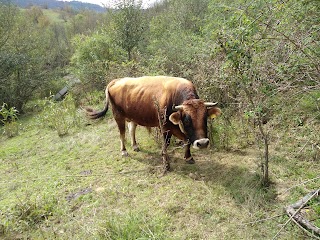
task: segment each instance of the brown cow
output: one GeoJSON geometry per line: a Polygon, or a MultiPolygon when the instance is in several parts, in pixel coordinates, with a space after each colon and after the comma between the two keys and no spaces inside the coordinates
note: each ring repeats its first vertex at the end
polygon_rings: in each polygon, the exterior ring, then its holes
{"type": "Polygon", "coordinates": [[[106,103],[105,108],[99,112],[87,108],[87,112],[90,118],[95,119],[104,116],[108,110],[109,101],[111,104],[114,118],[117,123],[120,133],[121,147],[122,155],[128,155],[125,145],[125,121],[129,122],[129,131],[133,148],[135,151],[139,151],[135,136],[135,130],[137,125],[148,127],[159,127],[159,115],[163,115],[163,126],[162,126],[165,143],[162,153],[167,168],[169,169],[169,165],[166,153],[166,149],[170,142],[171,136],[173,135],[184,141],[186,146],[184,159],[189,163],[195,163],[190,152],[190,145],[197,149],[206,148],[209,144],[209,140],[207,137],[207,117],[213,118],[221,114],[221,110],[214,106],[218,103],[210,103],[200,100],[192,83],[186,79],[180,78],[161,76],[153,77],[127,78],[113,80],[108,85],[106,89],[106,103]]]}

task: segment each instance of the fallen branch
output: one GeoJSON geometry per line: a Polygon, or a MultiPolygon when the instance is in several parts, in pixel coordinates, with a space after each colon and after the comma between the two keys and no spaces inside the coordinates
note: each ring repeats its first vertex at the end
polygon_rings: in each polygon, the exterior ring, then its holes
{"type": "MultiPolygon", "coordinates": [[[[281,232],[286,226],[290,221],[297,222],[298,222],[300,226],[304,226],[302,225],[300,225],[298,214],[303,207],[314,197],[319,195],[320,189],[310,193],[297,202],[285,208],[285,210],[289,216],[289,218],[286,222],[277,233],[273,238],[273,240],[277,239],[277,238],[281,232]]],[[[311,233],[312,234],[314,234],[313,230],[311,233]]],[[[320,237],[319,231],[318,234],[320,237]]]]}
{"type": "Polygon", "coordinates": [[[320,240],[320,237],[316,236],[318,235],[313,234],[305,228],[298,223],[300,222],[297,222],[293,217],[292,221],[302,230],[313,237],[313,238],[318,239],[320,240]]]}
{"type": "Polygon", "coordinates": [[[319,196],[319,193],[320,189],[317,190],[312,192],[307,195],[297,202],[285,208],[285,210],[288,215],[288,216],[292,216],[292,218],[296,224],[297,224],[303,228],[306,229],[314,235],[319,236],[320,238],[320,229],[314,225],[302,216],[303,215],[299,213],[295,213],[296,209],[300,209],[304,207],[308,201],[309,201],[314,197],[319,196]]]}

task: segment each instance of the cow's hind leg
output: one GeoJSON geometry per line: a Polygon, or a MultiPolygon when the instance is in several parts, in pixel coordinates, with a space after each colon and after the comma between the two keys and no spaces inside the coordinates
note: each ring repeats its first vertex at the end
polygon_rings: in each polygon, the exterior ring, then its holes
{"type": "Polygon", "coordinates": [[[121,152],[122,156],[128,156],[128,153],[125,146],[125,130],[126,132],[125,124],[125,120],[121,118],[117,119],[115,119],[117,123],[119,129],[120,135],[121,148],[121,152]]]}
{"type": "Polygon", "coordinates": [[[140,151],[140,150],[136,141],[135,135],[137,124],[133,122],[128,122],[128,126],[129,132],[131,139],[131,143],[134,151],[140,151]]]}

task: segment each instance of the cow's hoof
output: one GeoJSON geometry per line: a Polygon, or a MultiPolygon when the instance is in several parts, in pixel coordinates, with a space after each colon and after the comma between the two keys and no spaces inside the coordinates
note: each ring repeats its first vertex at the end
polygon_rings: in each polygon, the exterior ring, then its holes
{"type": "Polygon", "coordinates": [[[187,160],[186,159],[186,163],[191,164],[195,164],[195,160],[192,158],[191,158],[187,160]]]}
{"type": "Polygon", "coordinates": [[[139,152],[140,150],[141,149],[137,146],[133,146],[133,150],[136,152],[139,152]]]}
{"type": "Polygon", "coordinates": [[[169,163],[165,164],[164,168],[166,172],[167,171],[171,171],[171,167],[169,163]]]}
{"type": "Polygon", "coordinates": [[[121,155],[124,157],[128,157],[129,155],[127,151],[125,150],[121,152],[121,155]]]}

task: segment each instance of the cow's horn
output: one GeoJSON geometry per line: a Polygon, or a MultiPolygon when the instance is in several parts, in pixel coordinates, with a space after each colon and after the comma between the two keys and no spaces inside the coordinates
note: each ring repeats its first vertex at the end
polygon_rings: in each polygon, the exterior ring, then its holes
{"type": "Polygon", "coordinates": [[[217,102],[213,102],[215,103],[211,102],[206,102],[203,104],[207,107],[212,107],[217,105],[219,103],[217,102]]]}
{"type": "Polygon", "coordinates": [[[183,109],[183,106],[181,105],[176,105],[178,106],[173,106],[173,110],[177,111],[183,109]]]}

